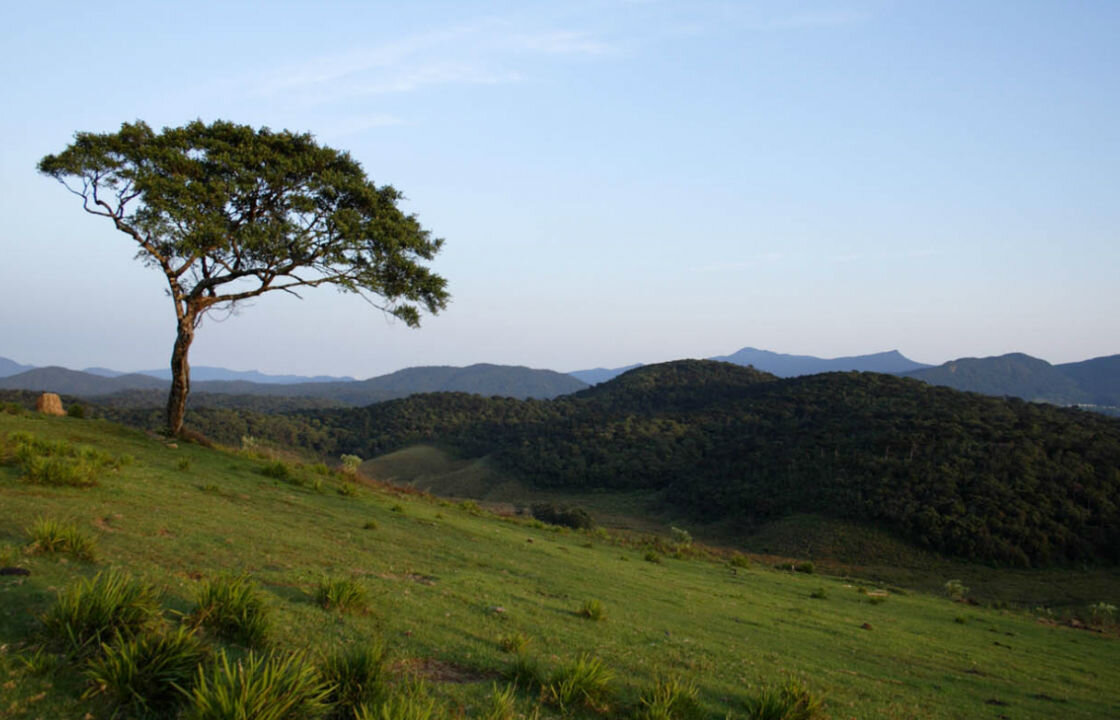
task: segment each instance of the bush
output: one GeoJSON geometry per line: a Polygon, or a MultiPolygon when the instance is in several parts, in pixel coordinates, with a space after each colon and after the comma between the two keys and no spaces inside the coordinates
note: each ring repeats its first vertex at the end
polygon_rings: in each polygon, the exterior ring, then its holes
{"type": "Polygon", "coordinates": [[[263,465],[260,469],[260,473],[264,476],[284,482],[292,482],[294,478],[292,470],[288,464],[280,460],[274,460],[263,465]]]}
{"type": "Polygon", "coordinates": [[[954,579],[946,582],[944,588],[947,594],[954,600],[959,602],[964,600],[967,595],[969,588],[963,585],[962,581],[958,579],[954,579]]]}
{"type": "Polygon", "coordinates": [[[589,513],[581,507],[575,506],[564,506],[551,503],[536,503],[531,506],[531,513],[535,519],[552,525],[568,527],[574,529],[590,529],[594,527],[594,522],[589,513]]]}
{"type": "Polygon", "coordinates": [[[643,559],[648,562],[655,563],[661,563],[662,561],[661,557],[655,550],[651,548],[646,550],[643,555],[643,559]]]}
{"type": "Polygon", "coordinates": [[[384,647],[380,644],[363,644],[353,646],[324,657],[320,664],[320,675],[322,682],[331,689],[326,699],[331,706],[330,717],[349,720],[362,705],[382,701],[387,693],[386,675],[384,661],[384,647]]]}
{"type": "Polygon", "coordinates": [[[233,665],[223,650],[209,673],[200,665],[183,714],[184,720],[306,720],[325,717],[329,709],[327,699],[330,689],[323,684],[316,667],[299,655],[266,658],[250,651],[245,658],[233,665]]]}
{"type": "Polygon", "coordinates": [[[64,590],[42,619],[48,638],[78,655],[98,650],[103,644],[116,637],[127,640],[140,631],[158,612],[159,595],[155,587],[114,569],[100,572],[92,578],[81,580],[64,590]]]}
{"type": "Polygon", "coordinates": [[[84,699],[99,696],[103,697],[108,705],[112,716],[171,717],[185,699],[184,692],[191,686],[197,666],[205,659],[206,653],[202,644],[190,630],[181,627],[172,634],[145,634],[104,648],[103,655],[90,661],[84,673],[91,686],[83,695],[84,699]]]}
{"type": "Polygon", "coordinates": [[[683,529],[675,527],[670,527],[670,533],[672,542],[679,547],[686,548],[691,546],[693,542],[693,538],[689,532],[683,529]]]}
{"type": "Polygon", "coordinates": [[[748,699],[747,704],[748,711],[746,720],[816,720],[824,718],[821,701],[813,696],[807,688],[797,681],[792,679],[779,686],[768,688],[759,697],[748,699]]]}
{"type": "Polygon", "coordinates": [[[68,417],[76,419],[84,419],[86,416],[86,408],[80,404],[74,403],[67,408],[66,413],[68,417]]]}
{"type": "Polygon", "coordinates": [[[362,458],[360,456],[349,454],[343,454],[340,458],[343,472],[349,475],[356,475],[362,462],[362,458]]]}
{"type": "Polygon", "coordinates": [[[38,518],[27,531],[31,541],[30,551],[48,554],[66,554],[85,562],[93,562],[95,558],[96,543],[93,538],[81,532],[76,524],[63,522],[47,518],[38,518]]]}
{"type": "Polygon", "coordinates": [[[583,654],[575,661],[559,668],[550,679],[544,694],[547,700],[558,707],[563,712],[579,704],[598,712],[606,712],[610,692],[608,686],[614,674],[599,660],[583,654]]]}
{"type": "Polygon", "coordinates": [[[347,612],[366,609],[366,594],[364,588],[357,582],[351,579],[341,578],[322,578],[317,585],[315,596],[316,602],[325,609],[347,612]]]}
{"type": "Polygon", "coordinates": [[[697,700],[698,690],[694,683],[681,681],[675,678],[659,678],[652,690],[642,694],[640,701],[641,708],[638,713],[638,720],[702,720],[704,714],[697,700]]]}
{"type": "Polygon", "coordinates": [[[749,569],[751,566],[751,562],[748,556],[737,552],[732,555],[728,561],[730,566],[736,568],[749,569]]]}
{"type": "Polygon", "coordinates": [[[798,563],[794,566],[794,570],[799,573],[812,574],[815,572],[815,564],[811,561],[806,561],[798,563]]]}
{"type": "Polygon", "coordinates": [[[810,593],[810,598],[815,599],[827,599],[828,595],[824,587],[820,587],[810,593]]]}
{"type": "Polygon", "coordinates": [[[606,619],[605,609],[600,601],[596,599],[585,600],[577,612],[577,615],[595,621],[601,621],[606,619]]]}
{"type": "Polygon", "coordinates": [[[245,576],[221,576],[205,582],[198,589],[195,600],[195,606],[188,619],[196,626],[205,627],[222,639],[248,647],[262,645],[266,640],[270,625],[267,606],[251,580],[245,576]]]}

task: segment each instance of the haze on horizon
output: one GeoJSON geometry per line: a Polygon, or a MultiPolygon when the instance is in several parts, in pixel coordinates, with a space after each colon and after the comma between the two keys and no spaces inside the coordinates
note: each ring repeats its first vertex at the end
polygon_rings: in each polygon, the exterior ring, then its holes
{"type": "Polygon", "coordinates": [[[0,74],[5,90],[0,175],[0,355],[28,364],[134,370],[166,366],[175,329],[159,275],[136,261],[131,243],[100,218],[87,217],[64,188],[34,171],[40,157],[63,149],[76,131],[110,132],[137,118],[159,128],[201,118],[312,132],[325,144],[352,152],[375,182],[393,184],[410,199],[405,208],[448,244],[433,266],[448,279],[453,302],[413,331],[350,296],[325,289],[296,298],[268,294],[230,318],[205,321],[192,350],[191,363],[281,373],[373,376],[416,365],[516,364],[565,370],[728,354],[745,346],[831,358],[895,349],[923,363],[1020,351],[1057,363],[1120,353],[1120,202],[1120,42],[1120,4],[817,1],[727,2],[587,1],[511,9],[496,3],[417,3],[391,8],[362,3],[20,4],[8,8],[0,36],[0,74]]]}

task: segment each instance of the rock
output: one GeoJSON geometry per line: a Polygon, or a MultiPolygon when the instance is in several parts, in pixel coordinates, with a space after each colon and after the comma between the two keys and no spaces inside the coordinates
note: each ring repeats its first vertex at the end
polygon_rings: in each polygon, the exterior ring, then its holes
{"type": "Polygon", "coordinates": [[[45,392],[40,395],[36,402],[36,410],[43,414],[59,416],[63,416],[66,414],[58,394],[45,392]]]}
{"type": "Polygon", "coordinates": [[[507,610],[501,606],[492,606],[488,608],[489,612],[496,614],[504,614],[507,610]]]}

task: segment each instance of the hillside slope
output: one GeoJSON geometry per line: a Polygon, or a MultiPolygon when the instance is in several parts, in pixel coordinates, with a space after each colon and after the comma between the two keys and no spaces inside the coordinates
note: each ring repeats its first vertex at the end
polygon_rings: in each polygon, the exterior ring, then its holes
{"type": "MultiPolygon", "coordinates": [[[[659,675],[697,684],[703,719],[744,718],[747,701],[769,686],[797,678],[825,700],[827,716],[870,720],[893,716],[924,720],[987,716],[1009,706],[1017,719],[1088,718],[1115,716],[1120,707],[1120,644],[1111,637],[1038,622],[1032,615],[962,605],[950,599],[759,567],[733,567],[699,547],[677,551],[653,538],[559,531],[525,519],[493,517],[480,510],[367,485],[338,494],[346,483],[336,475],[288,463],[285,481],[264,474],[277,464],[264,456],[218,452],[187,444],[174,445],[106,422],[0,414],[0,557],[29,571],[28,577],[0,576],[0,675],[5,719],[102,717],[106,709],[96,700],[83,700],[83,665],[34,651],[44,637],[39,620],[63,590],[105,568],[116,568],[155,584],[162,594],[160,624],[174,628],[203,582],[231,573],[247,575],[269,614],[266,653],[305,652],[304,658],[381,639],[389,648],[389,678],[406,691],[420,680],[440,708],[433,717],[482,718],[492,690],[516,661],[502,643],[522,637],[526,656],[548,674],[588,652],[610,669],[606,717],[632,717],[659,675]],[[61,444],[82,443],[131,462],[101,475],[98,486],[85,489],[27,484],[11,457],[12,432],[61,444]],[[70,521],[97,545],[95,563],[32,552],[26,528],[36,516],[70,521]],[[322,579],[347,580],[366,594],[367,610],[345,614],[320,607],[314,596],[322,579]],[[605,619],[593,622],[577,612],[590,599],[605,607],[605,619]]],[[[514,689],[515,713],[547,719],[604,717],[576,706],[563,713],[538,690],[514,689]]],[[[244,651],[204,636],[217,649],[241,656],[244,651]]]]}
{"type": "Polygon", "coordinates": [[[1092,397],[1067,373],[1045,361],[1020,353],[1013,353],[1001,356],[984,358],[964,358],[951,361],[940,366],[907,372],[903,375],[934,384],[987,395],[1016,397],[1031,401],[1067,405],[1090,402],[1092,397]]]}
{"type": "Polygon", "coordinates": [[[311,411],[289,417],[297,427],[314,419],[314,431],[292,430],[316,438],[317,450],[353,452],[367,458],[420,442],[444,443],[471,457],[489,455],[501,468],[537,486],[577,491],[663,489],[670,502],[707,520],[726,518],[745,527],[797,512],[819,512],[840,518],[878,523],[925,547],[967,558],[1020,565],[1120,559],[1120,422],[1095,414],[966,393],[893,376],[869,373],[835,373],[784,379],[726,363],[683,361],[639,368],[593,388],[551,401],[518,401],[449,394],[421,395],[359,409],[311,411]]]}

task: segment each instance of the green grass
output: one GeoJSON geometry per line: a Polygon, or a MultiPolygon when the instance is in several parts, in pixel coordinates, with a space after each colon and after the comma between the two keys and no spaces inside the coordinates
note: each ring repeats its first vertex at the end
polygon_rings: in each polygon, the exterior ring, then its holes
{"type": "Polygon", "coordinates": [[[224,640],[247,647],[262,646],[267,642],[270,626],[268,607],[252,580],[245,576],[222,575],[202,583],[196,591],[194,608],[188,618],[191,624],[206,628],[224,640]]]}
{"type": "Polygon", "coordinates": [[[166,633],[149,633],[108,646],[101,655],[90,660],[84,673],[90,685],[83,697],[96,699],[105,705],[110,715],[120,717],[172,717],[185,699],[184,692],[191,688],[198,666],[207,657],[205,648],[189,629],[181,627],[174,631],[166,633]]]}
{"type": "Polygon", "coordinates": [[[227,654],[221,653],[209,671],[200,666],[183,715],[183,720],[311,720],[326,717],[330,707],[328,703],[329,687],[324,685],[315,666],[302,655],[264,656],[250,652],[247,656],[232,662],[227,654]]]}
{"type": "MultiPolygon", "coordinates": [[[[157,588],[164,622],[192,612],[201,578],[247,575],[268,611],[270,658],[319,657],[381,637],[386,645],[386,684],[398,689],[416,674],[428,685],[426,692],[366,703],[366,717],[418,717],[460,707],[470,719],[490,708],[495,677],[520,677],[513,699],[518,717],[537,712],[541,687],[561,681],[566,661],[591,653],[613,677],[603,701],[619,716],[634,716],[656,698],[659,677],[696,687],[696,702],[707,718],[744,718],[752,702],[793,678],[822,699],[825,717],[938,719],[959,717],[1092,718],[1120,716],[1120,643],[1115,634],[1073,629],[1032,610],[963,605],[945,595],[945,581],[960,578],[975,598],[994,572],[1014,589],[1109,577],[1114,571],[1018,571],[1015,575],[930,561],[915,584],[885,581],[908,589],[875,606],[856,587],[882,585],[843,577],[814,549],[783,555],[816,564],[815,575],[770,569],[780,557],[754,555],[750,569],[729,565],[730,552],[712,560],[662,554],[660,563],[642,562],[645,546],[626,537],[546,528],[522,518],[478,513],[436,499],[367,485],[354,497],[320,494],[261,475],[261,460],[182,443],[175,449],[143,433],[99,421],[0,413],[0,434],[23,431],[49,442],[89,445],[110,456],[136,458],[88,488],[26,484],[14,462],[0,466],[0,548],[18,548],[26,542],[25,527],[35,517],[70,518],[96,539],[101,567],[123,569],[157,588]],[[367,612],[325,613],[315,602],[315,586],[322,577],[348,577],[367,590],[367,612]],[[609,622],[588,622],[572,612],[591,594],[611,611],[609,622]],[[532,638],[532,657],[507,653],[497,639],[518,634],[532,638]],[[827,591],[827,601],[809,597],[817,588],[827,591]]],[[[37,554],[19,555],[28,577],[0,577],[0,715],[6,720],[99,715],[99,699],[81,699],[88,685],[80,672],[29,673],[24,662],[46,638],[40,616],[50,615],[55,598],[95,576],[96,567],[37,554]]],[[[217,664],[204,670],[209,686],[246,687],[245,653],[215,636],[217,664]]],[[[1087,617],[1094,603],[1120,605],[1116,585],[1101,580],[1079,606],[1087,617]]],[[[573,718],[597,717],[578,698],[568,706],[573,718]]],[[[699,546],[712,530],[687,526],[699,546]]],[[[559,707],[543,704],[540,719],[558,717],[559,707]]],[[[150,604],[133,635],[153,623],[150,604]]]]}
{"type": "Polygon", "coordinates": [[[93,578],[79,580],[62,591],[54,602],[42,616],[43,631],[49,643],[77,655],[87,654],[99,651],[102,645],[116,638],[128,638],[138,633],[159,614],[159,591],[152,585],[115,569],[98,572],[93,578]]]}
{"type": "Polygon", "coordinates": [[[26,530],[30,541],[29,552],[52,555],[65,554],[84,562],[93,562],[96,558],[96,542],[92,537],[80,530],[75,523],[40,517],[26,530]]]}
{"type": "Polygon", "coordinates": [[[367,609],[367,597],[364,588],[356,580],[345,578],[334,578],[324,577],[319,580],[315,593],[315,599],[318,604],[325,609],[341,612],[357,612],[367,609]]]}

